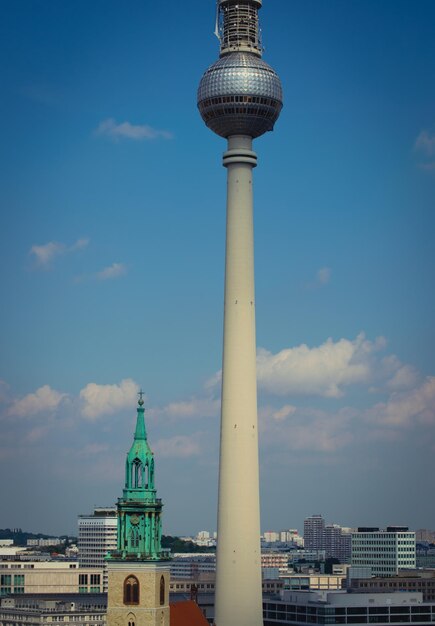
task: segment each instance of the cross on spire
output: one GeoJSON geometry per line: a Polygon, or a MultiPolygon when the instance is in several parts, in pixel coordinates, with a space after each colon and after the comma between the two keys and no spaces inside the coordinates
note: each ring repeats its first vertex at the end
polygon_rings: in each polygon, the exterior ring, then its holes
{"type": "Polygon", "coordinates": [[[139,406],[143,406],[144,402],[143,397],[144,393],[142,389],[138,392],[139,400],[138,402],[139,406]]]}

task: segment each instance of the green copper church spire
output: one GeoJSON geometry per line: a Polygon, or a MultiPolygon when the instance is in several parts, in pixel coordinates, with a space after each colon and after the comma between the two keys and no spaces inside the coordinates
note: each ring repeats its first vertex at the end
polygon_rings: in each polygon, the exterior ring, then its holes
{"type": "Polygon", "coordinates": [[[156,497],[156,491],[154,481],[154,455],[148,443],[145,422],[143,392],[139,393],[134,441],[127,455],[125,469],[125,484],[122,497],[118,499],[117,507],[118,511],[118,538],[117,551],[110,554],[108,559],[149,560],[159,560],[163,558],[161,543],[162,523],[161,525],[162,501],[156,497]]]}
{"type": "Polygon", "coordinates": [[[125,480],[125,486],[123,494],[123,499],[144,500],[148,501],[155,499],[154,478],[154,459],[153,454],[148,444],[144,416],[145,409],[144,408],[143,391],[138,394],[140,398],[138,402],[136,425],[134,440],[126,459],[125,480]]]}

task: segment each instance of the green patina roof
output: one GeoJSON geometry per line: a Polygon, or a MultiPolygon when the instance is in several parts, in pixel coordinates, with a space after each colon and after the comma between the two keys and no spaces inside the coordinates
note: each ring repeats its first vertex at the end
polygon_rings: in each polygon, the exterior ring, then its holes
{"type": "Polygon", "coordinates": [[[144,409],[142,405],[137,408],[137,419],[134,440],[127,457],[128,462],[133,462],[136,458],[145,464],[147,460],[150,461],[153,456],[153,453],[148,443],[144,415],[144,409]]]}

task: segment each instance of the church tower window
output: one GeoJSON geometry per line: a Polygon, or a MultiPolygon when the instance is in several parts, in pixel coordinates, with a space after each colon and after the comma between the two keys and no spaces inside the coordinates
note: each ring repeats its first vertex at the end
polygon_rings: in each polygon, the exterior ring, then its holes
{"type": "Polygon", "coordinates": [[[138,579],[134,576],[130,576],[125,579],[124,584],[124,604],[129,605],[134,605],[139,604],[139,583],[138,579]]]}
{"type": "Polygon", "coordinates": [[[165,580],[163,574],[160,579],[160,604],[161,606],[164,605],[165,601],[165,580]]]}

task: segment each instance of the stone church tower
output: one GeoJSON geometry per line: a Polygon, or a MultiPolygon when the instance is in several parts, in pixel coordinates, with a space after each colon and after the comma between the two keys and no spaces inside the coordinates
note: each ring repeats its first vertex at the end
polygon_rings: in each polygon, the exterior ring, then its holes
{"type": "Polygon", "coordinates": [[[138,402],[136,427],[133,444],[126,458],[125,485],[122,497],[118,499],[118,535],[117,550],[107,556],[108,572],[108,591],[107,626],[170,626],[169,593],[169,559],[162,554],[161,542],[162,524],[161,526],[162,502],[156,497],[154,457],[148,443],[145,424],[142,391],[138,402]]]}

